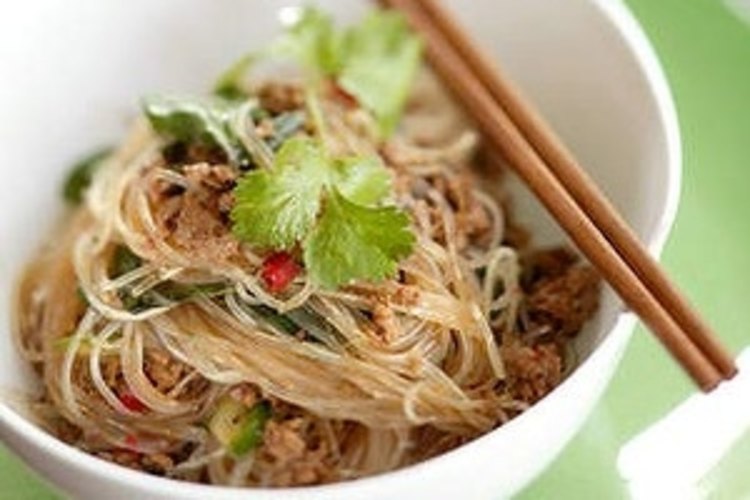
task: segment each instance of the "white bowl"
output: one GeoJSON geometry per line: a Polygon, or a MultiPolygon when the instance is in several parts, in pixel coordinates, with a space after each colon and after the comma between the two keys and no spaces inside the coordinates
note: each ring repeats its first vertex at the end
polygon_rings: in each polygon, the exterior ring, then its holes
{"type": "MultiPolygon", "coordinates": [[[[202,91],[216,73],[253,44],[261,44],[274,33],[278,8],[296,2],[264,0],[131,0],[124,2],[38,0],[8,3],[0,20],[0,53],[4,62],[0,87],[0,163],[4,178],[0,186],[0,387],[3,392],[33,387],[33,376],[15,353],[9,330],[8,307],[13,281],[60,211],[59,183],[67,164],[91,147],[117,140],[135,111],[138,97],[153,90],[202,91]]],[[[649,44],[624,5],[618,0],[451,0],[451,7],[537,104],[656,255],[660,251],[675,216],[680,182],[680,149],[677,124],[667,85],[649,44]]],[[[527,413],[503,427],[459,449],[422,464],[382,476],[344,484],[287,491],[221,489],[159,479],[105,463],[65,445],[23,419],[8,406],[0,403],[0,438],[31,466],[71,496],[90,498],[247,498],[270,499],[375,498],[438,499],[506,497],[516,492],[549,464],[582,424],[602,394],[626,346],[634,321],[608,293],[598,316],[579,339],[576,347],[584,360],[569,379],[527,413]]],[[[518,212],[542,242],[562,241],[560,233],[517,182],[513,188],[518,212]]],[[[318,3],[347,19],[360,14],[367,5],[362,1],[326,0],[318,3]]]]}

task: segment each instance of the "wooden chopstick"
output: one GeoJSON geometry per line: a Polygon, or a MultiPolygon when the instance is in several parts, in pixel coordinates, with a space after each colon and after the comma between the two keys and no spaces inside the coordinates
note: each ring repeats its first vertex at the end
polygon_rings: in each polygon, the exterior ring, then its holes
{"type": "Polygon", "coordinates": [[[461,28],[437,0],[421,0],[420,5],[433,24],[453,46],[513,121],[561,183],[616,249],[627,263],[690,338],[706,355],[724,377],[731,378],[737,371],[733,358],[719,341],[711,328],[689,303],[657,262],[647,251],[627,223],[581,167],[567,148],[536,111],[528,103],[514,86],[461,28]]]}
{"type": "MultiPolygon", "coordinates": [[[[647,324],[665,346],[683,366],[701,388],[707,391],[715,387],[723,377],[723,372],[691,339],[659,301],[646,283],[642,282],[579,203],[546,164],[515,123],[469,65],[468,58],[449,42],[449,37],[438,26],[438,22],[424,8],[428,3],[411,0],[380,0],[384,5],[401,10],[412,25],[425,38],[427,56],[433,66],[475,119],[490,143],[499,150],[585,255],[636,314],[647,324]]],[[[525,112],[525,106],[517,108],[525,112]]],[[[612,208],[608,203],[605,208],[612,208]]]]}

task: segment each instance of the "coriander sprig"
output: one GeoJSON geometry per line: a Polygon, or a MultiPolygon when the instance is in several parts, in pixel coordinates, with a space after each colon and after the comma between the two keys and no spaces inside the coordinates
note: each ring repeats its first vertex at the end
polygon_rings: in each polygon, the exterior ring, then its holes
{"type": "Polygon", "coordinates": [[[239,181],[235,191],[235,205],[231,215],[234,235],[246,243],[270,250],[288,250],[300,244],[306,269],[314,283],[332,289],[356,280],[383,280],[396,271],[398,261],[412,253],[415,238],[409,229],[409,219],[402,210],[385,204],[391,192],[391,177],[377,158],[330,158],[317,139],[297,137],[288,140],[280,149],[271,168],[249,172],[239,181]]]}
{"type": "Polygon", "coordinates": [[[279,58],[292,60],[305,70],[313,84],[329,77],[351,95],[376,118],[381,137],[389,137],[394,131],[399,121],[421,61],[423,45],[420,39],[410,31],[404,18],[395,11],[375,10],[355,25],[342,29],[336,27],[331,16],[313,7],[306,7],[301,9],[298,19],[286,28],[282,36],[266,50],[246,55],[226,71],[216,84],[215,91],[222,96],[237,97],[241,92],[243,76],[251,65],[261,60],[279,58]]]}

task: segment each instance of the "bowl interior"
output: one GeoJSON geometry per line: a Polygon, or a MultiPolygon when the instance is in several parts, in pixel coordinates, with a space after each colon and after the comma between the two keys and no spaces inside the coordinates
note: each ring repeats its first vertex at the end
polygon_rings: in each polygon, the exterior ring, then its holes
{"type": "MultiPolygon", "coordinates": [[[[55,0],[12,3],[0,21],[0,51],[5,69],[0,94],[0,163],[5,175],[0,187],[0,234],[4,243],[0,248],[0,389],[28,389],[32,376],[15,352],[9,332],[9,304],[14,280],[62,209],[59,184],[68,166],[83,153],[101,145],[117,142],[138,109],[138,97],[154,90],[196,92],[208,90],[215,75],[249,49],[265,42],[276,30],[278,9],[303,2],[264,0],[131,0],[127,2],[76,1],[75,8],[55,0]]],[[[670,153],[660,106],[635,54],[593,1],[550,2],[546,0],[447,0],[448,4],[540,109],[646,243],[661,242],[669,223],[670,183],[679,182],[669,170],[670,153]]],[[[540,244],[559,243],[566,238],[517,180],[510,183],[517,214],[540,244]]],[[[607,334],[619,315],[620,304],[608,291],[599,314],[577,341],[578,354],[585,359],[607,334]]],[[[364,1],[323,0],[316,2],[346,21],[358,16],[368,7],[364,1]]]]}

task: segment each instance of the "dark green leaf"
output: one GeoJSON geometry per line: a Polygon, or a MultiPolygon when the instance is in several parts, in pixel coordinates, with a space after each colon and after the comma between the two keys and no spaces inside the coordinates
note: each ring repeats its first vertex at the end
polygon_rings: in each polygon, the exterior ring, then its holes
{"type": "Polygon", "coordinates": [[[119,296],[123,304],[123,308],[132,313],[142,312],[157,307],[161,307],[184,303],[190,301],[203,297],[211,298],[222,295],[228,291],[229,287],[225,284],[218,283],[214,284],[194,285],[184,284],[172,281],[165,281],[150,289],[136,297],[127,289],[121,290],[119,296]]]}
{"type": "Polygon", "coordinates": [[[251,306],[252,311],[274,327],[283,332],[292,335],[300,331],[300,327],[286,315],[280,314],[270,307],[262,305],[255,306],[251,306]]]}
{"type": "Polygon", "coordinates": [[[156,286],[152,291],[168,301],[172,303],[180,303],[200,297],[213,297],[222,295],[229,290],[228,285],[223,283],[199,284],[185,284],[172,281],[165,281],[156,286]]]}
{"type": "Polygon", "coordinates": [[[76,205],[80,204],[83,200],[84,195],[91,183],[93,175],[102,163],[102,161],[112,154],[113,149],[110,147],[100,149],[81,160],[72,167],[64,183],[63,190],[63,197],[69,204],[76,205]]]}
{"type": "Polygon", "coordinates": [[[238,104],[218,98],[199,98],[187,96],[163,95],[153,95],[144,99],[143,105],[145,113],[156,132],[175,140],[187,143],[193,143],[220,148],[226,155],[229,161],[236,165],[241,165],[244,160],[245,152],[240,142],[231,131],[229,123],[233,115],[238,109],[238,104]]]}

